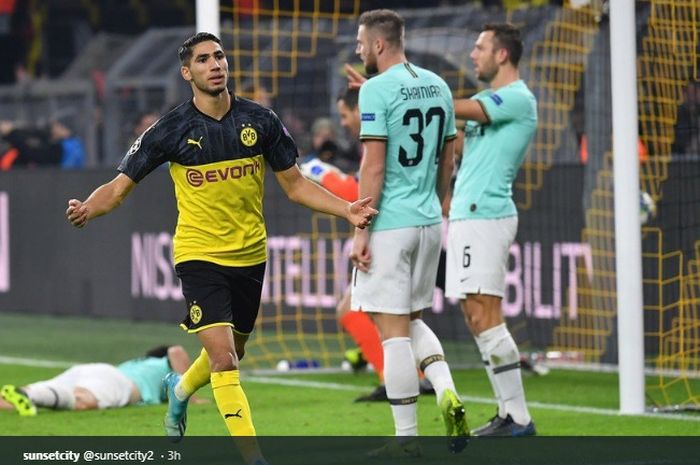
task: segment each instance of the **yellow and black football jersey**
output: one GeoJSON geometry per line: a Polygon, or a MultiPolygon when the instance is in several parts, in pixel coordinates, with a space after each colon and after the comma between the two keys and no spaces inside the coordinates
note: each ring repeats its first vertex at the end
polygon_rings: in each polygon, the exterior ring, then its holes
{"type": "Polygon", "coordinates": [[[179,263],[192,260],[200,260],[227,266],[248,266],[261,263],[266,260],[266,232],[263,215],[265,160],[274,171],[284,171],[295,164],[298,151],[295,142],[274,112],[252,101],[232,95],[231,110],[219,121],[199,111],[190,100],[166,114],[136,140],[117,169],[137,183],[162,163],[169,162],[170,173],[174,183],[179,215],[174,240],[174,263],[179,263]]]}

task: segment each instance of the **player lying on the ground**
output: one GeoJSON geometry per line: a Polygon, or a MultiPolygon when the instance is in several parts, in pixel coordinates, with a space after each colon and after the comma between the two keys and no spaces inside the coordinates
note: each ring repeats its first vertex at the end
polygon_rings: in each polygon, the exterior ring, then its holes
{"type": "Polygon", "coordinates": [[[128,360],[116,366],[105,363],[92,363],[75,365],[52,379],[37,382],[18,388],[12,385],[4,385],[0,390],[0,409],[15,410],[22,416],[33,416],[37,414],[37,407],[72,410],[84,410],[122,407],[133,404],[158,404],[166,401],[161,385],[163,377],[172,371],[183,373],[190,365],[189,356],[181,345],[157,347],[148,351],[144,357],[128,360]]]}

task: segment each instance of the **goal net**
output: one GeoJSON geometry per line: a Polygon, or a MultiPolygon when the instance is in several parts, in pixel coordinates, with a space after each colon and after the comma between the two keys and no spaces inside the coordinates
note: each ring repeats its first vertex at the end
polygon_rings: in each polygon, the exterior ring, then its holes
{"type": "MultiPolygon", "coordinates": [[[[537,134],[513,188],[521,216],[518,237],[512,248],[503,311],[522,352],[547,362],[601,368],[617,364],[616,283],[615,248],[613,197],[610,59],[610,28],[606,1],[578,0],[561,6],[545,5],[518,7],[519,2],[508,2],[510,9],[486,9],[477,2],[457,7],[400,10],[406,21],[406,44],[408,59],[445,77],[455,96],[468,97],[479,89],[469,55],[483,23],[509,21],[522,28],[525,47],[520,74],[538,98],[539,124],[537,134]]],[[[648,402],[655,405],[697,405],[700,400],[700,197],[700,66],[699,55],[700,5],[694,0],[641,0],[636,2],[638,85],[640,137],[638,144],[642,211],[644,298],[645,351],[648,402]]],[[[355,55],[356,19],[366,5],[359,1],[254,0],[230,2],[220,0],[221,29],[236,92],[271,105],[292,132],[303,151],[311,151],[313,122],[322,116],[337,121],[334,100],[345,84],[343,63],[358,64],[355,55]]],[[[269,228],[271,256],[259,323],[246,357],[254,367],[272,367],[278,360],[314,360],[322,367],[338,367],[344,350],[353,344],[335,321],[335,305],[348,282],[349,229],[343,222],[318,214],[284,216],[285,205],[266,207],[268,218],[275,212],[269,228]]],[[[438,290],[433,308],[425,311],[425,320],[438,334],[453,365],[478,363],[478,354],[455,302],[444,299],[438,290]]],[[[355,144],[338,129],[334,136],[340,151],[355,144]]]]}

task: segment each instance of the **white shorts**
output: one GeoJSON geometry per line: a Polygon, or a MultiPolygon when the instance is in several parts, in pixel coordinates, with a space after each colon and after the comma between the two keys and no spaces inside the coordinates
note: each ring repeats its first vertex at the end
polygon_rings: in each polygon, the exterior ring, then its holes
{"type": "Polygon", "coordinates": [[[508,263],[510,247],[514,240],[517,232],[518,220],[517,216],[495,219],[473,219],[450,221],[448,233],[446,265],[446,280],[445,297],[464,299],[469,294],[483,294],[497,296],[503,298],[505,293],[505,279],[508,263]]]}
{"type": "Polygon", "coordinates": [[[82,364],[74,366],[52,379],[31,384],[27,386],[30,391],[33,386],[45,386],[50,388],[56,385],[72,391],[77,387],[84,388],[93,394],[97,400],[99,409],[122,407],[128,404],[135,383],[113,365],[102,363],[93,364],[82,364]]]}
{"type": "Polygon", "coordinates": [[[441,224],[372,232],[370,236],[370,249],[372,257],[368,273],[354,269],[352,283],[352,303],[351,308],[367,312],[403,315],[432,306],[434,288],[441,245],[441,224]]]}

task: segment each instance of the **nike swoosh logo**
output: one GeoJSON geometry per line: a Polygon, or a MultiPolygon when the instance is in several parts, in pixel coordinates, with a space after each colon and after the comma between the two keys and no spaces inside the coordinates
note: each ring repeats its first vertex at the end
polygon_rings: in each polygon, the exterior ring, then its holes
{"type": "Polygon", "coordinates": [[[466,277],[461,279],[460,278],[460,282],[464,282],[468,280],[469,278],[470,277],[466,277]]]}

